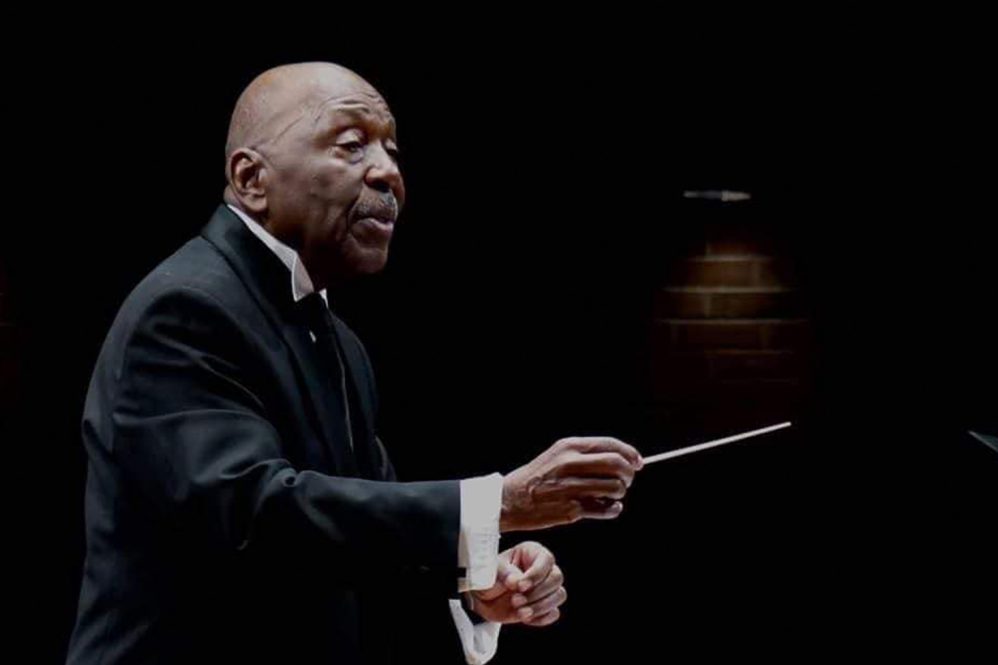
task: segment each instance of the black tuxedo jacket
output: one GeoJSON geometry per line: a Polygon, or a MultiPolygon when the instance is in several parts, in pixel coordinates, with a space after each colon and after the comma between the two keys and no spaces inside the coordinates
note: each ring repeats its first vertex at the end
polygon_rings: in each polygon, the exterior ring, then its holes
{"type": "MultiPolygon", "coordinates": [[[[293,301],[289,271],[231,210],[221,205],[202,232],[153,270],[125,300],[106,338],[90,382],[81,429],[89,460],[85,502],[87,548],[77,621],[69,646],[69,663],[250,662],[388,662],[396,645],[392,631],[408,618],[400,588],[415,588],[424,613],[429,595],[442,613],[456,588],[460,498],[458,481],[399,483],[375,431],[376,394],[371,367],[360,341],[338,318],[336,324],[344,351],[353,424],[354,450],[348,443],[340,387],[327,380],[304,321],[293,301]]],[[[445,643],[461,654],[452,626],[445,643]]],[[[401,647],[418,654],[418,644],[401,647]]]]}

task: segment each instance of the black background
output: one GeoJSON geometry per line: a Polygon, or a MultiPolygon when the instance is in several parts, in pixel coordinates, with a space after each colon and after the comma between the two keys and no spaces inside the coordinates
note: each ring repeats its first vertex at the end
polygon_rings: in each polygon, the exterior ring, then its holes
{"type": "Polygon", "coordinates": [[[232,105],[241,88],[268,66],[303,60],[332,60],[353,68],[383,92],[397,118],[408,197],[386,272],[334,295],[339,311],[363,338],[379,375],[384,438],[403,479],[423,479],[512,470],[564,435],[607,434],[630,441],[648,454],[730,432],[723,419],[695,432],[678,415],[668,427],[650,416],[649,337],[652,298],[673,245],[687,237],[698,216],[680,194],[690,188],[747,189],[756,196],[746,225],[762,219],[806,267],[807,306],[816,324],[815,391],[786,433],[648,469],[638,477],[621,519],[532,534],[557,553],[571,594],[560,624],[547,630],[507,629],[496,662],[588,662],[905,653],[962,649],[994,628],[994,520],[998,457],[965,434],[972,427],[995,433],[994,225],[985,173],[983,55],[972,36],[944,49],[934,34],[899,42],[883,31],[859,45],[849,28],[819,36],[802,29],[782,42],[746,30],[738,41],[713,37],[708,24],[681,48],[646,26],[575,35],[563,26],[484,39],[474,30],[392,43],[369,30],[351,40],[233,33],[162,38],[87,36],[45,47],[63,56],[55,69],[26,46],[17,69],[14,141],[26,148],[9,177],[4,250],[20,377],[7,404],[14,427],[4,441],[9,473],[18,477],[10,545],[33,563],[14,579],[28,591],[17,614],[43,631],[32,641],[40,662],[61,659],[74,617],[82,554],[82,494],[85,462],[77,431],[89,373],[116,308],[143,275],[202,227],[221,198],[224,135],[232,105]]]}

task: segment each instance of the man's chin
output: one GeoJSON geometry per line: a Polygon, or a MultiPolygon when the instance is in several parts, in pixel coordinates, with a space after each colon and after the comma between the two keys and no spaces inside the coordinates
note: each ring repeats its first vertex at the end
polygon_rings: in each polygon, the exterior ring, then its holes
{"type": "Polygon", "coordinates": [[[387,263],[388,254],[387,249],[382,250],[369,250],[362,252],[354,263],[355,273],[358,275],[366,275],[375,274],[383,270],[387,263]]]}
{"type": "Polygon", "coordinates": [[[331,272],[330,278],[334,281],[375,274],[383,270],[387,263],[388,255],[388,245],[378,246],[365,245],[355,242],[348,242],[347,246],[343,247],[336,257],[330,261],[330,265],[335,267],[331,272]]]}

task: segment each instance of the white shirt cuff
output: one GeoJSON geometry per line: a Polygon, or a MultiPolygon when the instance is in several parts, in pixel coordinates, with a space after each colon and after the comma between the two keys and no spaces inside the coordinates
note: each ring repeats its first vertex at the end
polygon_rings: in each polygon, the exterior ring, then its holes
{"type": "Polygon", "coordinates": [[[497,650],[499,633],[502,624],[497,622],[486,622],[475,625],[467,615],[459,599],[449,599],[450,610],[461,641],[466,660],[469,665],[483,665],[493,658],[497,650]]]}
{"type": "Polygon", "coordinates": [[[503,476],[495,473],[488,476],[462,480],[460,484],[460,502],[461,524],[458,547],[458,566],[466,569],[466,576],[458,580],[458,592],[487,589],[494,585],[498,566],[499,526],[501,508],[503,476]]]}

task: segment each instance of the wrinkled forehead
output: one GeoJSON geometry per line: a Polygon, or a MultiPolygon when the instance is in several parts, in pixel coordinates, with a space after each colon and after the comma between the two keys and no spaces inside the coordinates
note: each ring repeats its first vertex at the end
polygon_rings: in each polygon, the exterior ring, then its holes
{"type": "Polygon", "coordinates": [[[259,119],[253,131],[246,132],[255,147],[268,146],[272,148],[283,145],[289,140],[296,143],[339,133],[349,127],[360,127],[367,134],[395,139],[395,121],[385,100],[376,89],[356,74],[336,66],[278,69],[268,77],[266,73],[254,93],[254,105],[247,104],[247,109],[257,109],[259,119]]]}
{"type": "Polygon", "coordinates": [[[313,121],[318,128],[323,129],[354,124],[377,127],[394,137],[396,129],[395,120],[385,100],[373,87],[365,83],[346,90],[327,90],[318,100],[314,107],[313,121]]]}

